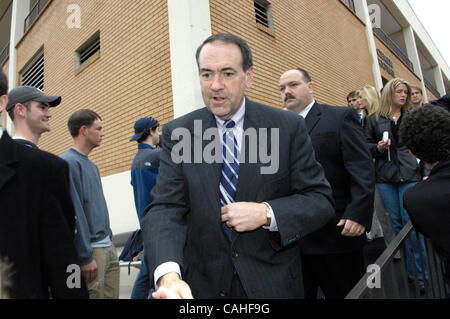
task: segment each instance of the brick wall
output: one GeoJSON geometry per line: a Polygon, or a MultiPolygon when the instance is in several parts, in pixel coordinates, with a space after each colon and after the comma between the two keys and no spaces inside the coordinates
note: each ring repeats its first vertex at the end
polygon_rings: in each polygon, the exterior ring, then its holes
{"type": "MultiPolygon", "coordinates": [[[[128,170],[136,150],[136,144],[128,141],[133,132],[133,122],[141,116],[155,116],[163,125],[173,118],[167,0],[106,1],[79,0],[75,2],[81,7],[81,29],[69,29],[65,23],[70,14],[65,11],[72,0],[53,0],[18,45],[18,70],[22,70],[40,48],[44,48],[45,60],[45,79],[44,90],[50,94],[60,94],[63,98],[63,103],[52,111],[53,117],[51,121],[52,132],[43,134],[39,147],[59,155],[71,146],[72,140],[66,127],[67,119],[76,109],[89,108],[99,113],[103,119],[105,136],[103,145],[92,152],[91,158],[98,165],[103,176],[128,170]],[[101,55],[81,71],[75,71],[74,52],[99,29],[101,33],[101,55]]],[[[286,70],[297,67],[303,67],[309,71],[315,83],[315,97],[319,102],[345,106],[347,93],[368,84],[374,85],[371,63],[364,24],[340,1],[320,0],[313,1],[293,0],[272,0],[274,31],[256,25],[253,0],[210,0],[212,33],[225,32],[235,33],[248,41],[254,54],[255,80],[254,87],[247,92],[250,99],[280,108],[279,77],[286,70]]],[[[377,44],[394,63],[395,75],[404,77],[414,83],[420,82],[376,37],[377,44]]]]}
{"type": "Polygon", "coordinates": [[[92,152],[90,157],[99,167],[102,175],[108,175],[129,169],[136,150],[136,143],[127,141],[133,134],[133,125],[135,120],[143,116],[155,116],[162,125],[173,118],[167,7],[167,0],[104,1],[76,0],[81,9],[81,29],[68,29],[66,21],[70,14],[66,12],[68,4],[75,3],[71,0],[52,1],[23,39],[18,46],[18,68],[19,72],[42,47],[44,48],[45,70],[44,91],[50,94],[58,94],[62,96],[62,104],[52,110],[51,132],[42,135],[39,146],[43,149],[60,155],[73,144],[67,128],[67,120],[76,109],[87,108],[92,109],[102,116],[105,135],[103,144],[92,152]],[[101,33],[101,48],[99,57],[80,72],[75,71],[74,52],[99,29],[101,33]]]}
{"type": "Polygon", "coordinates": [[[309,71],[315,85],[315,97],[319,102],[340,105],[346,105],[346,96],[350,91],[358,89],[367,84],[374,85],[371,63],[364,24],[344,5],[340,1],[320,0],[311,1],[295,0],[270,0],[273,9],[274,31],[267,33],[256,26],[253,1],[249,0],[228,1],[224,0],[211,0],[210,4],[213,33],[226,32],[234,33],[244,38],[249,44],[254,54],[255,76],[255,82],[253,87],[248,93],[249,98],[274,106],[281,107],[281,102],[279,90],[279,77],[286,70],[297,67],[301,67],[309,71]]]}

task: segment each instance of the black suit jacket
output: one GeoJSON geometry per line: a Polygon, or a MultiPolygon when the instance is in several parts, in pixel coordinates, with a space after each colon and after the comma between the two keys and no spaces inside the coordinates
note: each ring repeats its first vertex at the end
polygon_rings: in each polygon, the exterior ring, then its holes
{"type": "MultiPolygon", "coordinates": [[[[67,272],[67,267],[72,264],[78,264],[79,260],[74,244],[74,229],[75,225],[74,210],[69,191],[69,173],[67,164],[61,159],[49,153],[18,144],[11,139],[5,130],[0,141],[0,254],[4,262],[10,264],[12,273],[8,273],[11,284],[7,291],[10,298],[89,298],[83,277],[80,281],[82,287],[70,289],[67,284],[68,277],[73,274],[73,270],[67,272]]],[[[77,281],[68,280],[73,284],[77,281]]]]}
{"type": "MultiPolygon", "coordinates": [[[[180,140],[180,128],[188,133],[184,138],[192,142],[191,148],[184,151],[200,152],[211,142],[201,138],[206,129],[217,130],[216,120],[212,113],[204,108],[172,121],[163,127],[163,146],[157,183],[152,192],[153,202],[145,211],[142,219],[145,253],[148,263],[152,282],[155,268],[164,262],[173,261],[181,266],[183,279],[189,284],[195,298],[217,298],[229,295],[234,270],[236,269],[248,298],[303,298],[300,252],[297,245],[299,239],[322,226],[334,216],[331,191],[322,169],[315,159],[303,119],[294,114],[246,100],[246,110],[244,118],[244,130],[251,128],[269,128],[269,142],[272,137],[271,127],[279,131],[279,139],[269,145],[269,152],[279,148],[279,167],[276,173],[262,175],[259,168],[267,166],[259,161],[251,164],[248,153],[245,161],[240,164],[236,201],[259,202],[267,201],[273,208],[279,231],[272,232],[261,227],[253,231],[240,233],[232,231],[230,243],[221,225],[221,210],[219,196],[219,185],[222,168],[222,163],[207,163],[201,159],[196,163],[186,163],[176,164],[171,157],[171,152],[180,140]],[[196,120],[197,130],[193,129],[196,120]]],[[[245,139],[241,145],[247,149],[258,144],[245,139]]],[[[221,144],[219,140],[221,158],[221,144]]]]}
{"type": "Polygon", "coordinates": [[[344,227],[336,227],[340,219],[349,219],[358,223],[369,229],[371,225],[373,211],[375,180],[373,162],[356,112],[353,108],[332,106],[315,103],[309,112],[305,119],[308,130],[317,159],[324,169],[326,177],[332,188],[336,209],[336,218],[320,230],[305,237],[301,242],[302,251],[307,254],[324,254],[353,251],[362,248],[365,242],[365,234],[358,237],[348,237],[340,235],[344,227]]]}
{"type": "Polygon", "coordinates": [[[410,217],[415,228],[426,236],[432,239],[433,244],[438,252],[442,255],[450,259],[450,160],[441,161],[431,170],[429,178],[408,189],[404,195],[404,206],[410,217]]]}

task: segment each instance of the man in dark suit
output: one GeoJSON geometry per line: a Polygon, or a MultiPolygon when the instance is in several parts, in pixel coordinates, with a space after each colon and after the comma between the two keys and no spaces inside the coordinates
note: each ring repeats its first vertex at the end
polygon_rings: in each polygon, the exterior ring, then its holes
{"type": "MultiPolygon", "coordinates": [[[[3,290],[9,298],[88,298],[87,290],[78,265],[79,261],[74,245],[75,219],[74,210],[69,191],[69,183],[68,166],[63,160],[49,153],[21,145],[13,141],[5,130],[0,125],[0,259],[2,275],[3,290]]],[[[0,114],[7,104],[7,84],[5,75],[0,70],[0,114]]]]}
{"type": "Polygon", "coordinates": [[[152,280],[158,289],[153,298],[169,297],[165,290],[184,298],[303,298],[300,252],[296,244],[300,238],[321,227],[334,216],[330,187],[314,154],[303,120],[293,114],[250,101],[244,96],[245,90],[251,87],[253,82],[253,71],[251,51],[246,42],[237,36],[226,34],[217,34],[206,39],[196,52],[202,94],[206,107],[174,120],[164,126],[160,168],[157,183],[152,192],[153,202],[146,210],[142,219],[145,252],[152,280]]]}
{"type": "Polygon", "coordinates": [[[340,107],[318,104],[314,99],[314,85],[308,72],[300,68],[287,71],[280,77],[280,86],[282,102],[287,109],[304,117],[317,159],[324,169],[326,177],[331,186],[336,207],[336,218],[319,230],[307,236],[301,240],[302,259],[306,298],[316,299],[319,286],[327,298],[344,298],[351,289],[365,273],[364,265],[363,246],[365,242],[365,230],[370,228],[373,213],[374,191],[375,184],[373,164],[357,114],[354,109],[346,107],[340,107]]]}
{"type": "Polygon", "coordinates": [[[414,156],[427,163],[432,168],[429,177],[425,180],[408,189],[405,193],[403,204],[408,213],[415,228],[424,235],[432,239],[434,248],[444,258],[446,280],[450,286],[450,113],[440,106],[426,105],[412,112],[406,114],[400,126],[399,132],[401,141],[410,151],[414,156]]]}

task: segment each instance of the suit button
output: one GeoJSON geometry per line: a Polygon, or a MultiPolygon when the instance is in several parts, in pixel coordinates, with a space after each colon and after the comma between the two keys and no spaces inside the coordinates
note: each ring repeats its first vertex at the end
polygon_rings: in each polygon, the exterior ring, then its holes
{"type": "Polygon", "coordinates": [[[239,256],[237,252],[235,250],[232,254],[233,257],[236,258],[239,256]]]}

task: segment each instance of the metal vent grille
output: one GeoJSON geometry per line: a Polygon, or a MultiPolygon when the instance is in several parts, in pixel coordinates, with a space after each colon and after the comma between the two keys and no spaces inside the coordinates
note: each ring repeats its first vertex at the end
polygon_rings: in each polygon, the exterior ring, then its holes
{"type": "Polygon", "coordinates": [[[261,24],[267,27],[269,27],[269,21],[268,8],[268,4],[266,4],[266,5],[257,1],[254,1],[255,13],[256,18],[256,22],[261,24]]]}
{"type": "Polygon", "coordinates": [[[31,86],[43,90],[44,86],[44,54],[42,50],[34,59],[20,74],[20,86],[31,86]]]}

